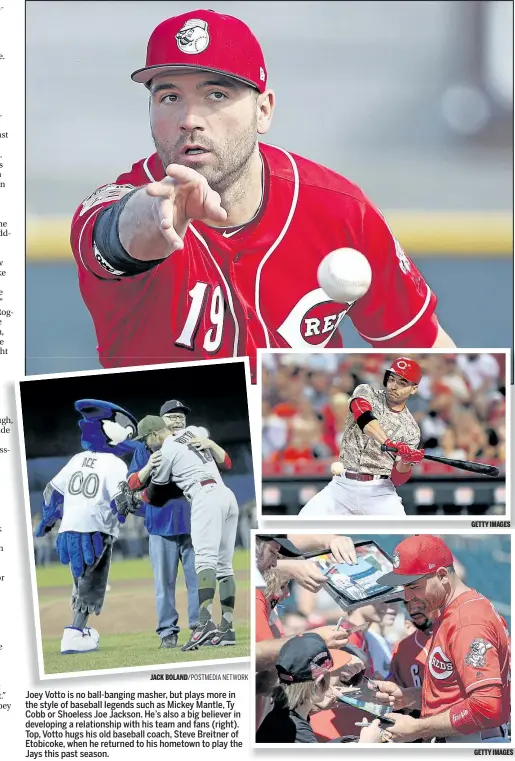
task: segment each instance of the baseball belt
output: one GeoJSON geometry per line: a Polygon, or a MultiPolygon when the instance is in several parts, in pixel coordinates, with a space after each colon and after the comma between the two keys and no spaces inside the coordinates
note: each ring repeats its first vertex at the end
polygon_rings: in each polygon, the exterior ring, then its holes
{"type": "Polygon", "coordinates": [[[477,741],[481,742],[496,738],[507,738],[508,733],[506,724],[499,727],[489,728],[481,731],[472,735],[448,737],[442,741],[446,743],[472,742],[477,741]]]}
{"type": "Polygon", "coordinates": [[[362,482],[367,481],[376,480],[387,479],[390,477],[386,475],[377,475],[361,473],[357,473],[352,471],[344,471],[345,477],[351,480],[362,481],[362,482]]]}

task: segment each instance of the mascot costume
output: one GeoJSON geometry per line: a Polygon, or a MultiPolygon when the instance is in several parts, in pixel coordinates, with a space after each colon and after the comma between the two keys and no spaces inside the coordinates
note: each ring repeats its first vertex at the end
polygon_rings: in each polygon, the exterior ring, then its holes
{"type": "Polygon", "coordinates": [[[132,414],[113,403],[91,399],[83,399],[75,402],[75,409],[82,415],[78,423],[81,430],[82,451],[71,458],[67,464],[47,485],[43,493],[42,518],[34,535],[40,537],[52,530],[57,521],[61,521],[56,543],[56,551],[62,563],[70,566],[73,579],[72,600],[73,620],[70,626],[65,626],[61,644],[61,654],[90,652],[99,649],[99,633],[87,625],[89,614],[101,612],[106,592],[113,545],[119,533],[119,524],[129,512],[135,512],[140,503],[136,503],[126,481],[127,468],[121,456],[132,454],[137,443],[132,441],[137,431],[137,422],[132,414]]]}

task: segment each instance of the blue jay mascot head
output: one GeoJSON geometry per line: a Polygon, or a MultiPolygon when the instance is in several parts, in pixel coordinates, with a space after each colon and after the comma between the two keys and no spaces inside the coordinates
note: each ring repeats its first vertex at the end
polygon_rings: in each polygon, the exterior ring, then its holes
{"type": "Polygon", "coordinates": [[[78,423],[82,433],[81,441],[83,449],[94,452],[109,453],[119,456],[133,453],[139,442],[132,441],[137,432],[137,421],[132,414],[114,403],[92,399],[82,399],[75,402],[75,408],[83,417],[78,423]]]}

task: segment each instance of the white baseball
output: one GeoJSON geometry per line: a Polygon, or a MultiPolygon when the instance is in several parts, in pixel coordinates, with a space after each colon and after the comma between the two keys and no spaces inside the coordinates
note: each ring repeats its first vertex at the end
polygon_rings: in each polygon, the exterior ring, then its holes
{"type": "Polygon", "coordinates": [[[344,467],[342,462],[341,461],[337,461],[332,463],[331,467],[331,471],[332,475],[337,476],[342,474],[344,470],[344,467]]]}
{"type": "Polygon", "coordinates": [[[331,252],[321,262],[318,269],[318,281],[320,286],[330,298],[339,303],[349,303],[361,298],[369,289],[372,279],[372,272],[369,262],[361,252],[351,248],[342,248],[331,252]]]}

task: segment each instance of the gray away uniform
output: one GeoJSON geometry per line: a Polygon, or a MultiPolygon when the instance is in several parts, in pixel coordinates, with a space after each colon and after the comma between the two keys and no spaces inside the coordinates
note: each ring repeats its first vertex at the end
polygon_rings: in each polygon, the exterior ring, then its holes
{"type": "Polygon", "coordinates": [[[198,574],[202,569],[213,569],[218,579],[234,575],[232,566],[239,512],[235,495],[223,482],[216,463],[210,451],[199,451],[189,442],[203,433],[195,426],[190,426],[166,438],[161,449],[162,457],[160,466],[153,474],[151,484],[157,487],[165,485],[172,481],[178,485],[191,505],[191,534],[195,555],[195,568],[198,574]]]}

